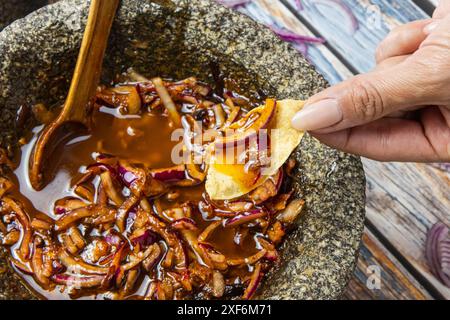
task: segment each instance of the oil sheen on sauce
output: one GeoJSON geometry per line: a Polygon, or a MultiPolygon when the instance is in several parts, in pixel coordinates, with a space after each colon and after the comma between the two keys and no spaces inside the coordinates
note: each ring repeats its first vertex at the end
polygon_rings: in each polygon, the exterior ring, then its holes
{"type": "MultiPolygon", "coordinates": [[[[87,135],[78,137],[72,140],[63,147],[57,163],[51,164],[57,168],[55,178],[41,191],[37,192],[31,187],[28,177],[28,169],[29,157],[42,126],[35,128],[30,142],[22,147],[18,165],[11,179],[19,185],[19,190],[15,190],[14,196],[23,203],[25,208],[31,219],[36,216],[58,219],[53,213],[54,205],[57,200],[69,196],[75,196],[71,183],[87,166],[95,161],[95,157],[100,153],[106,153],[134,163],[141,163],[151,168],[166,168],[174,165],[171,156],[172,149],[181,141],[172,141],[171,137],[173,129],[165,115],[145,113],[141,115],[123,116],[115,109],[103,107],[94,112],[91,132],[87,135]]],[[[231,228],[221,228],[211,236],[210,241],[216,249],[231,258],[241,258],[246,257],[257,252],[257,244],[253,237],[249,237],[239,245],[235,242],[235,230],[231,228]]],[[[180,197],[174,201],[162,200],[162,207],[176,207],[185,202],[198,203],[204,196],[204,185],[191,188],[179,188],[180,197]]],[[[24,274],[17,270],[33,291],[41,297],[51,299],[67,299],[71,298],[66,291],[61,291],[58,285],[54,291],[47,291],[36,284],[31,276],[24,274]]],[[[206,227],[211,221],[202,216],[199,210],[192,215],[201,228],[206,227]]],[[[87,292],[76,298],[89,299],[96,299],[108,298],[107,294],[91,293],[87,292]]],[[[144,295],[150,279],[146,275],[134,295],[144,295]]],[[[242,270],[242,274],[247,274],[248,270],[242,270]]]]}

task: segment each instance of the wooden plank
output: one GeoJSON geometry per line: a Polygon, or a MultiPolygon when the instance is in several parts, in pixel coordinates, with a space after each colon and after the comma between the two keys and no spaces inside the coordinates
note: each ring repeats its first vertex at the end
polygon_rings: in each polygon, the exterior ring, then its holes
{"type": "Polygon", "coordinates": [[[388,250],[382,244],[374,235],[371,231],[366,228],[363,238],[363,243],[360,251],[360,255],[354,277],[350,282],[347,290],[342,298],[349,300],[429,300],[433,298],[388,250]]]}
{"type": "MultiPolygon", "coordinates": [[[[347,294],[346,298],[356,297],[357,291],[362,297],[376,299],[391,299],[403,297],[418,298],[430,298],[429,294],[424,291],[404,269],[398,261],[394,259],[378,241],[373,240],[373,235],[365,233],[364,242],[362,246],[362,258],[358,264],[358,268],[351,282],[350,290],[347,294]],[[383,260],[377,264],[394,268],[383,269],[383,273],[389,276],[389,281],[384,283],[382,290],[367,292],[362,285],[364,282],[364,267],[369,262],[374,260],[374,256],[379,257],[383,260]],[[406,288],[404,287],[418,288],[416,289],[406,290],[403,296],[394,288],[406,288]],[[414,283],[414,285],[404,285],[405,279],[409,280],[406,283],[414,283]],[[399,274],[399,278],[394,278],[399,274]],[[380,253],[384,253],[381,257],[380,253]]],[[[248,15],[254,19],[265,24],[273,24],[291,30],[300,34],[312,35],[312,32],[302,23],[283,5],[279,1],[261,0],[257,0],[240,11],[248,15]]],[[[330,59],[330,54],[336,71],[325,69],[327,74],[328,79],[332,78],[335,82],[352,76],[352,73],[327,49],[323,46],[315,47],[318,52],[312,51],[309,58],[313,64],[320,65],[324,59],[330,59]]]]}
{"type": "Polygon", "coordinates": [[[379,231],[382,235],[388,239],[395,248],[443,297],[450,299],[450,289],[441,284],[431,273],[426,262],[424,252],[427,230],[436,222],[440,220],[450,225],[450,175],[429,165],[421,164],[380,163],[369,160],[364,160],[365,169],[368,180],[367,201],[367,218],[379,231]]]}
{"type": "MultiPolygon", "coordinates": [[[[440,202],[442,198],[434,195],[433,188],[439,191],[439,186],[448,186],[448,180],[443,180],[442,173],[426,165],[421,166],[422,170],[435,173],[422,175],[416,174],[414,180],[395,187],[384,185],[386,171],[396,176],[408,175],[417,171],[416,165],[406,164],[385,164],[364,160],[368,179],[368,219],[391,243],[402,257],[411,262],[413,268],[425,278],[435,290],[445,297],[449,297],[448,290],[439,283],[429,272],[423,254],[425,232],[431,224],[445,211],[445,207],[449,208],[448,202],[440,202]],[[404,209],[405,204],[400,199],[406,199],[411,187],[416,186],[431,185],[430,192],[425,195],[419,193],[415,195],[415,202],[431,208],[436,207],[435,203],[439,203],[440,208],[425,221],[420,219],[420,211],[413,214],[409,211],[404,209]],[[403,221],[415,219],[416,224],[403,224],[403,221]],[[373,186],[378,186],[379,190],[373,190],[373,186]],[[419,242],[414,238],[421,237],[419,242]]],[[[251,5],[250,16],[266,22],[273,22],[297,32],[307,31],[306,35],[311,32],[304,24],[296,21],[280,7],[278,1],[256,1],[256,4],[251,5]]],[[[385,18],[390,28],[402,22],[398,19],[385,18]]],[[[360,281],[357,273],[355,278],[352,282],[354,289],[360,281]]],[[[324,58],[314,56],[309,59],[314,63],[324,58]]],[[[344,79],[351,75],[348,71],[342,74],[344,79]]],[[[340,69],[346,69],[340,64],[340,69]]],[[[368,247],[365,243],[363,248],[368,247]]],[[[369,237],[366,233],[365,238],[369,237]]],[[[410,14],[412,20],[413,15],[410,14]]]]}
{"type": "Polygon", "coordinates": [[[433,13],[436,8],[437,4],[437,0],[413,0],[415,4],[419,7],[430,16],[432,16],[433,13]]]}
{"type": "Polygon", "coordinates": [[[428,15],[410,0],[341,0],[352,12],[358,23],[358,29],[355,31],[351,26],[350,20],[346,14],[335,6],[324,5],[325,1],[311,0],[302,0],[304,10],[300,10],[296,7],[295,0],[282,0],[282,2],[288,4],[291,10],[299,15],[300,19],[309,24],[327,40],[329,45],[333,47],[342,58],[355,70],[361,73],[371,70],[375,65],[374,53],[377,46],[380,42],[394,27],[407,22],[428,17],[428,15]]]}
{"type": "MultiPolygon", "coordinates": [[[[313,36],[313,33],[304,25],[283,5],[279,1],[267,0],[255,0],[244,8],[239,10],[255,20],[266,25],[274,25],[280,28],[284,28],[291,31],[304,35],[313,36]]],[[[353,74],[343,65],[340,60],[335,57],[325,45],[308,45],[308,58],[316,67],[320,73],[324,75],[327,80],[332,84],[337,83],[347,78],[353,74]]]]}
{"type": "MultiPolygon", "coordinates": [[[[448,177],[443,179],[444,173],[425,166],[421,169],[432,172],[432,178],[425,175],[425,179],[419,174],[413,175],[415,168],[404,164],[380,164],[369,161],[365,161],[369,181],[368,218],[391,242],[398,252],[409,261],[433,285],[445,296],[449,297],[448,292],[429,272],[423,257],[424,236],[427,228],[435,221],[442,216],[442,205],[449,207],[448,202],[444,203],[439,202],[442,196],[433,195],[433,188],[449,185],[448,177]],[[406,171],[413,176],[415,181],[410,181],[395,188],[389,185],[385,187],[383,175],[391,169],[392,175],[401,177],[406,171]],[[408,205],[411,198],[415,198],[415,207],[422,209],[429,206],[434,209],[426,214],[426,218],[421,217],[420,213],[412,214],[408,205]],[[424,196],[419,192],[411,196],[409,188],[418,183],[422,185],[432,185],[424,196]],[[420,237],[420,241],[416,241],[416,237],[420,237]],[[422,197],[428,200],[423,201],[422,197]]],[[[428,293],[415,282],[399,263],[370,233],[366,232],[361,254],[363,258],[359,261],[357,271],[347,294],[347,298],[356,297],[357,292],[360,297],[375,298],[401,298],[402,296],[395,288],[398,286],[409,289],[403,296],[413,298],[429,297],[428,293]],[[380,292],[366,292],[364,288],[365,278],[362,272],[368,265],[374,261],[382,267],[382,274],[390,275],[380,292]]],[[[305,34],[313,34],[310,30],[277,1],[259,0],[249,6],[244,12],[263,23],[275,23],[280,26],[284,26],[294,31],[305,34]]],[[[325,74],[332,84],[351,76],[351,72],[324,46],[310,47],[310,60],[318,66],[319,71],[325,74]]],[[[403,15],[403,7],[399,6],[399,1],[373,1],[390,14],[383,14],[382,24],[390,28],[404,21],[398,17],[400,9],[403,15]]],[[[409,20],[417,13],[414,8],[407,3],[408,8],[407,15],[409,20]]],[[[360,39],[366,39],[361,34],[360,39]]],[[[367,0],[360,3],[368,3],[367,0]]]]}
{"type": "MultiPolygon", "coordinates": [[[[396,249],[443,297],[450,299],[450,290],[444,286],[430,273],[423,254],[426,232],[431,224],[446,215],[446,222],[449,223],[448,211],[450,207],[450,193],[448,175],[427,165],[402,164],[398,163],[392,164],[379,163],[374,161],[364,160],[369,186],[377,186],[381,189],[373,190],[369,188],[367,210],[368,219],[392,244],[396,249]],[[414,179],[403,184],[397,185],[385,185],[386,173],[394,175],[400,179],[406,177],[414,176],[414,179]],[[404,199],[415,201],[417,207],[421,207],[421,211],[415,211],[407,206],[404,199]],[[410,189],[413,185],[416,194],[412,198],[410,189]],[[445,189],[445,196],[435,190],[445,189]],[[418,189],[426,188],[426,193],[417,192],[418,189]],[[428,208],[428,212],[423,211],[428,208]],[[380,212],[380,208],[385,210],[380,212]],[[409,222],[404,225],[404,221],[409,222]]],[[[395,2],[391,0],[391,6],[395,2]]],[[[411,13],[409,17],[415,17],[411,13]]]]}

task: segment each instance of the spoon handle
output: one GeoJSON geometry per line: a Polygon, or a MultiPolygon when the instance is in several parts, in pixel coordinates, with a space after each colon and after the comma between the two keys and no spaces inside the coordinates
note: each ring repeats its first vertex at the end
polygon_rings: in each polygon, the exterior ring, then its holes
{"type": "Polygon", "coordinates": [[[85,123],[86,106],[95,93],[96,88],[100,79],[103,59],[107,45],[110,32],[117,8],[120,0],[92,0],[91,2],[89,15],[78,58],[67,99],[59,120],[67,120],[85,123]]]}

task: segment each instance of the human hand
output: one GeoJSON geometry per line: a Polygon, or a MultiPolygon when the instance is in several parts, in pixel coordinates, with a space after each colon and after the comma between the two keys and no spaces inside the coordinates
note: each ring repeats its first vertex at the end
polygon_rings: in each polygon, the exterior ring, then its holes
{"type": "Polygon", "coordinates": [[[298,129],[307,131],[327,145],[351,153],[382,161],[450,162],[450,0],[442,0],[432,19],[413,22],[399,27],[391,32],[380,45],[377,51],[377,67],[372,72],[358,76],[328,89],[308,99],[307,106],[292,119],[292,126],[298,129]]]}

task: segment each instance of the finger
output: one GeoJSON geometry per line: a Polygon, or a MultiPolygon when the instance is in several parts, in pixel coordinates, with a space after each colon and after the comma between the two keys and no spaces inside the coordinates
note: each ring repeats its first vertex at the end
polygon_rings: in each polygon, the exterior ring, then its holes
{"type": "Polygon", "coordinates": [[[388,69],[398,65],[402,63],[410,57],[412,56],[410,55],[405,55],[401,56],[397,56],[388,58],[379,62],[376,67],[375,70],[375,71],[379,71],[388,69]]]}
{"type": "Polygon", "coordinates": [[[402,119],[380,119],[370,124],[330,134],[312,134],[322,142],[334,148],[350,153],[381,161],[391,161],[434,162],[443,160],[436,152],[425,135],[422,126],[419,122],[402,119]]]}
{"type": "Polygon", "coordinates": [[[448,127],[450,128],[450,107],[448,106],[440,106],[439,108],[446,122],[448,127]]]}
{"type": "Polygon", "coordinates": [[[433,18],[438,19],[442,19],[448,15],[450,14],[450,1],[448,0],[441,0],[439,3],[439,4],[433,15],[433,18]]]}
{"type": "Polygon", "coordinates": [[[449,49],[449,44],[448,39],[449,35],[448,31],[450,26],[450,15],[448,15],[442,19],[434,19],[433,22],[428,25],[424,30],[425,33],[427,33],[427,37],[420,46],[420,48],[432,46],[441,46],[446,48],[444,49],[449,49]]]}
{"type": "MultiPolygon", "coordinates": [[[[385,70],[404,62],[404,61],[410,57],[412,56],[410,55],[405,55],[403,56],[398,56],[389,58],[380,62],[375,69],[376,71],[380,71],[385,70]]],[[[411,111],[416,110],[421,107],[414,106],[414,107],[407,108],[404,110],[399,111],[395,111],[392,113],[386,116],[386,117],[395,118],[404,118],[408,116],[410,110],[411,111]]]]}
{"type": "Polygon", "coordinates": [[[440,157],[442,161],[450,161],[450,127],[448,121],[448,114],[442,111],[442,108],[438,107],[431,107],[423,109],[421,116],[421,121],[423,125],[424,133],[430,143],[435,151],[440,157]]]}
{"type": "Polygon", "coordinates": [[[424,31],[424,28],[432,22],[432,19],[426,19],[412,22],[398,27],[391,32],[379,45],[376,52],[376,59],[377,63],[391,57],[400,56],[410,54],[416,51],[425,39],[427,35],[424,31]]]}
{"type": "Polygon", "coordinates": [[[314,96],[306,102],[305,108],[294,116],[292,120],[292,126],[298,130],[307,131],[315,131],[319,133],[325,133],[334,132],[364,124],[381,118],[394,112],[413,106],[425,105],[430,95],[430,91],[424,83],[428,77],[423,67],[412,65],[407,61],[387,70],[377,71],[357,76],[330,88],[314,96]]]}

